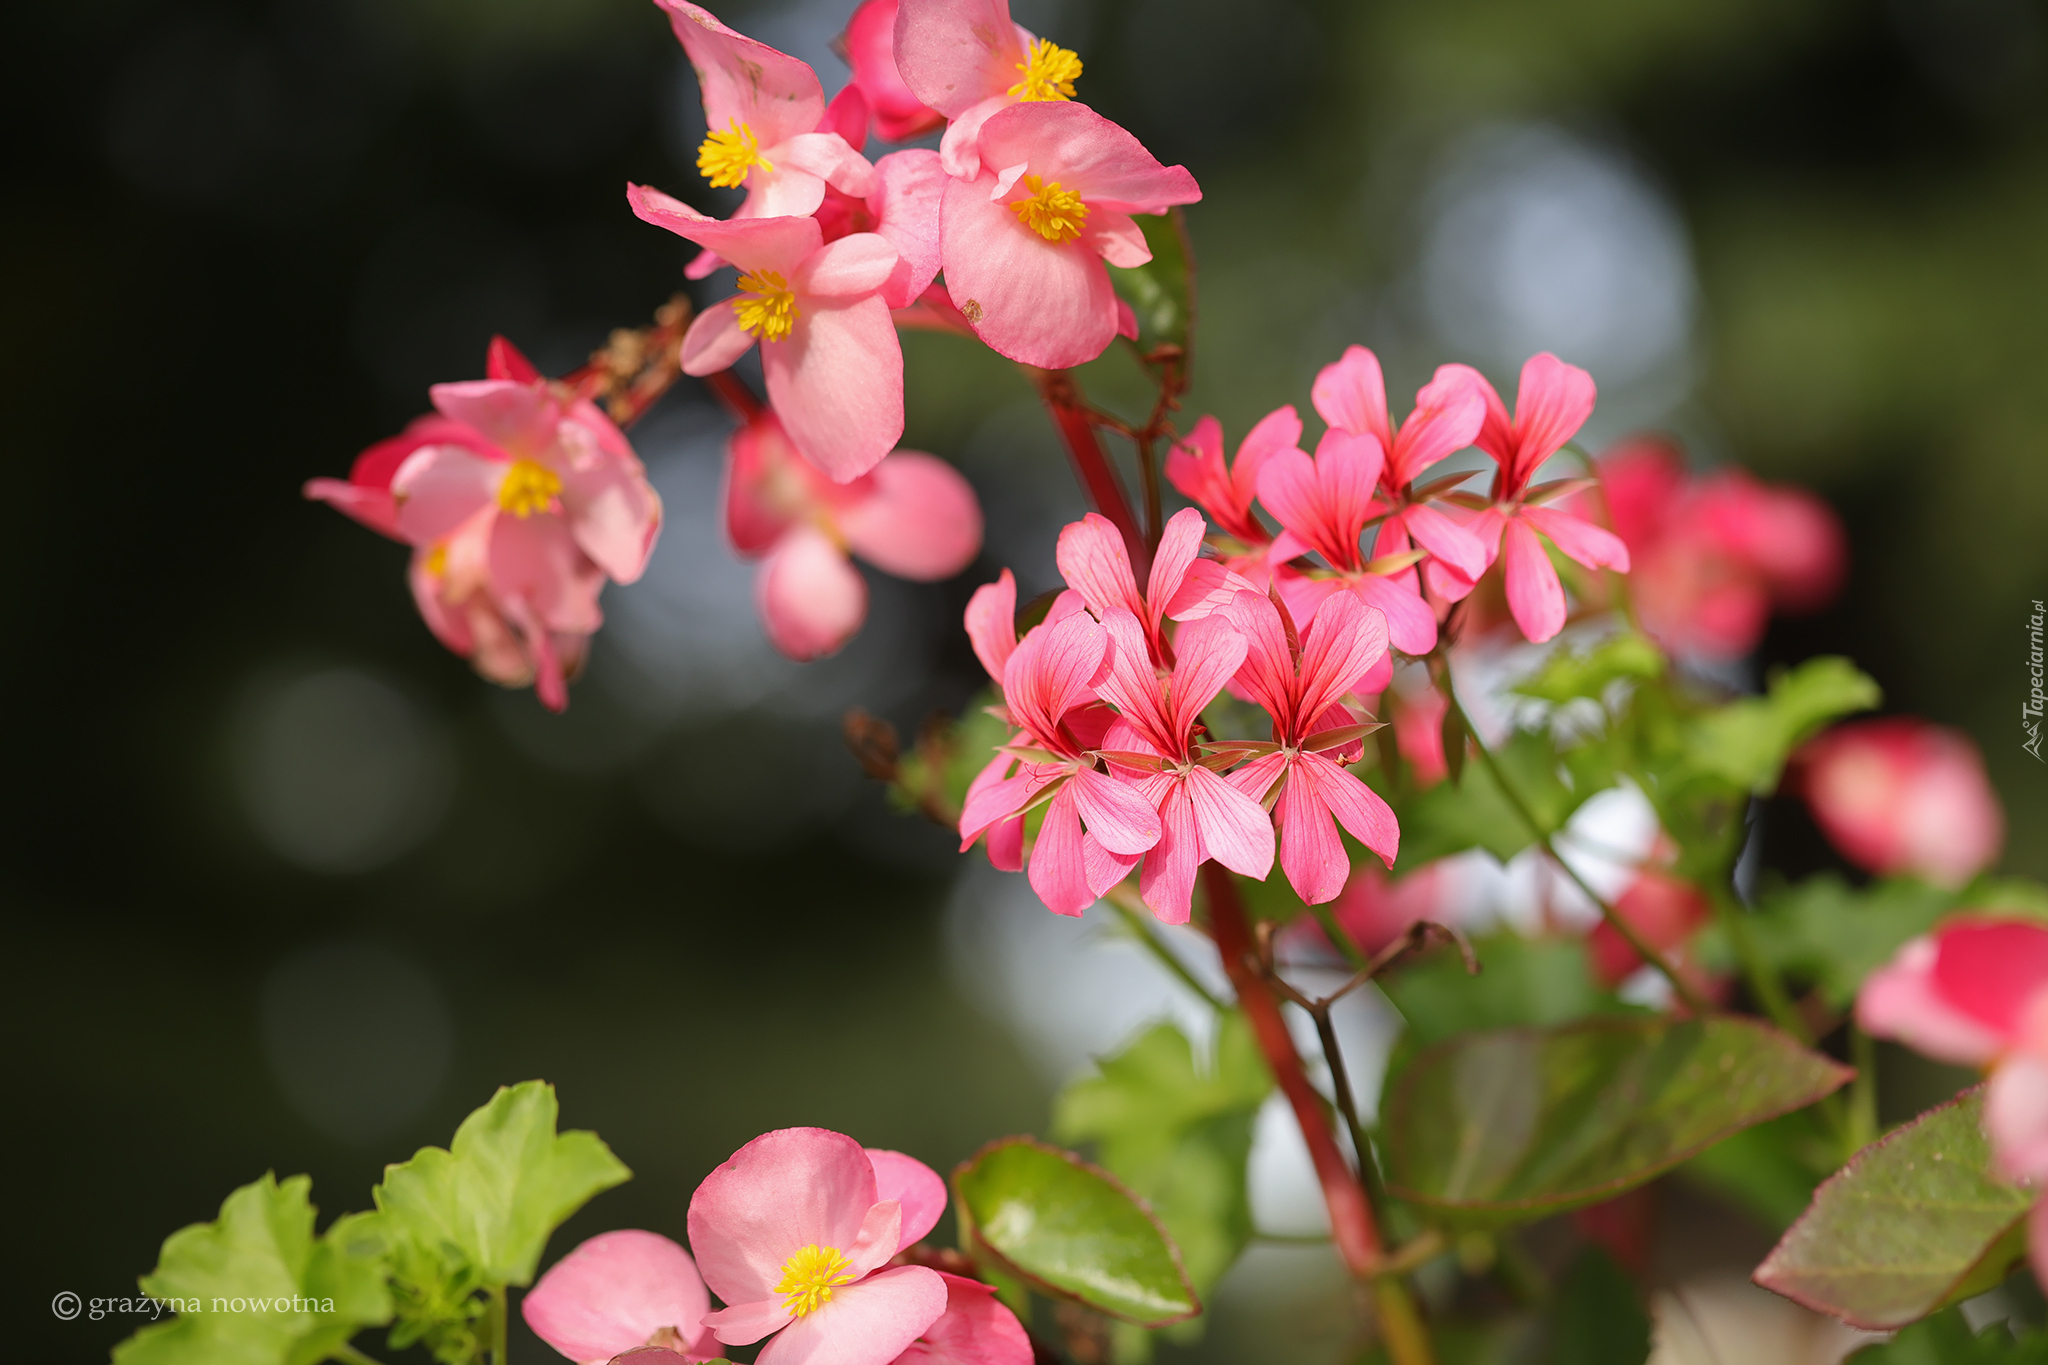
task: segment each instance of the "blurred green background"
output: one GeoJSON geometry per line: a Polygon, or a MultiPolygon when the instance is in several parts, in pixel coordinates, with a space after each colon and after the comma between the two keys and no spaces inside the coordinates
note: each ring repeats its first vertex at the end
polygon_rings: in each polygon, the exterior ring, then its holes
{"type": "MultiPolygon", "coordinates": [[[[10,152],[1,256],[12,524],[5,984],[20,1355],[96,1359],[136,1321],[54,1321],[51,1294],[124,1294],[165,1236],[265,1169],[311,1172],[324,1214],[361,1206],[382,1164],[447,1135],[497,1083],[544,1075],[560,1087],[565,1125],[597,1128],[638,1173],[556,1239],[632,1224],[679,1234],[688,1193],[709,1167],[765,1127],[815,1122],[949,1166],[989,1136],[1039,1129],[1060,1074],[1160,1002],[1118,974],[978,979],[1068,933],[998,878],[960,874],[946,834],[891,815],[836,739],[839,712],[863,704],[908,730],[979,683],[956,623],[968,590],[1008,563],[1031,594],[1051,585],[1053,533],[1082,506],[1022,379],[951,338],[909,339],[909,443],[959,461],[990,510],[988,552],[958,583],[920,588],[876,579],[869,628],[844,656],[806,671],[769,654],[715,523],[723,419],[688,380],[634,434],[670,511],[649,578],[605,597],[610,620],[566,718],[479,682],[420,626],[403,583],[404,552],[297,494],[424,408],[428,383],[474,376],[495,330],[557,374],[677,289],[691,248],[628,214],[628,178],[730,211],[692,170],[703,114],[663,15],[641,0],[130,0],[27,7],[0,48],[10,152]]],[[[1203,183],[1189,219],[1202,269],[1194,412],[1218,412],[1232,440],[1354,340],[1381,352],[1399,408],[1439,361],[1468,360],[1509,389],[1522,356],[1547,347],[1592,370],[1603,391],[1589,445],[1650,425],[1680,432],[1702,463],[1732,460],[1823,492],[1851,530],[1851,586],[1825,615],[1776,624],[1755,666],[1831,650],[1854,654],[1902,709],[1967,728],[1981,743],[2010,815],[2006,870],[2048,875],[2048,778],[2020,748],[2027,613],[2047,591],[2048,11],[2027,0],[1438,0],[1359,5],[1321,0],[1018,0],[1017,18],[1082,54],[1082,96],[1203,183]]],[[[846,0],[756,1],[720,16],[844,79],[828,47],[846,0]]],[[[1825,861],[1798,815],[1776,807],[1766,846],[1781,866],[1825,861]]],[[[1264,1260],[1244,1288],[1320,1284],[1314,1252],[1264,1260]]],[[[1086,377],[1111,402],[1138,396],[1136,369],[1114,352],[1086,377]]],[[[1342,1326],[1309,1313],[1288,1325],[1305,1342],[1342,1326]]]]}

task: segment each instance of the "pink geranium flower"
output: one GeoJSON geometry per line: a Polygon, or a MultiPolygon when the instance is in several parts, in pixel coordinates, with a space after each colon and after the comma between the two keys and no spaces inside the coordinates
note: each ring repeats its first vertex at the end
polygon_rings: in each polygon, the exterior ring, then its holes
{"type": "Polygon", "coordinates": [[[1110,611],[1126,610],[1141,622],[1150,659],[1160,667],[1171,667],[1173,651],[1164,634],[1164,620],[1187,621],[1210,613],[1253,584],[1234,575],[1218,561],[1198,558],[1207,527],[1199,512],[1185,508],[1167,522],[1153,560],[1145,592],[1140,595],[1128,551],[1113,523],[1095,512],[1062,528],[1055,559],[1065,580],[1098,619],[1107,620],[1110,611]]]}
{"type": "Polygon", "coordinates": [[[493,680],[509,685],[534,684],[543,703],[558,711],[567,705],[566,678],[577,669],[587,637],[602,624],[596,598],[607,578],[626,583],[639,578],[660,529],[661,505],[627,439],[597,407],[550,384],[502,337],[493,342],[484,381],[436,385],[430,392],[439,416],[418,420],[399,439],[374,446],[359,458],[348,482],[316,478],[304,492],[416,548],[409,575],[417,604],[435,636],[493,680]]]}
{"type": "Polygon", "coordinates": [[[880,295],[900,260],[896,248],[878,233],[855,233],[825,244],[818,221],[805,216],[726,221],[708,218],[681,202],[650,188],[629,185],[628,198],[638,216],[718,252],[740,268],[739,295],[700,312],[681,342],[683,372],[699,376],[728,368],[759,342],[769,400],[799,451],[834,480],[845,483],[869,471],[893,448],[903,429],[902,357],[888,307],[880,295]]]}
{"type": "Polygon", "coordinates": [[[1961,886],[1998,859],[2005,831],[2003,813],[1976,746],[1965,734],[1912,717],[1888,717],[1840,724],[1809,743],[1795,756],[1788,786],[1803,796],[1829,840],[1857,866],[1884,875],[1909,874],[1948,887],[1961,886]]]}
{"type": "Polygon", "coordinates": [[[627,1229],[605,1233],[585,1241],[556,1263],[521,1301],[521,1313],[536,1335],[567,1358],[585,1365],[599,1365],[626,1351],[649,1345],[667,1347],[694,1362],[720,1357],[717,1342],[700,1325],[710,1308],[709,1295],[690,1255],[672,1240],[651,1232],[627,1229]]]}
{"type": "MultiPolygon", "coordinates": [[[[1161,680],[1145,648],[1145,627],[1126,609],[1109,610],[1104,623],[1114,642],[1108,674],[1098,685],[1102,698],[1116,707],[1120,717],[1105,736],[1105,756],[1135,779],[1138,788],[1159,813],[1160,838],[1145,856],[1139,884],[1141,898],[1163,923],[1187,923],[1198,865],[1212,858],[1239,874],[1262,880],[1270,872],[1276,848],[1272,822],[1258,803],[1216,772],[1240,756],[1231,749],[1213,757],[1194,737],[1201,713],[1246,659],[1246,638],[1223,616],[1209,616],[1183,624],[1175,641],[1176,660],[1170,677],[1161,680]]],[[[1135,853],[1120,859],[1125,869],[1137,862],[1135,853]]]]}
{"type": "Polygon", "coordinates": [[[888,1266],[893,1257],[928,1231],[944,1205],[943,1186],[931,1171],[904,1181],[902,1159],[881,1166],[851,1138],[815,1127],[772,1131],[748,1143],[708,1176],[693,1195],[688,1214],[690,1241],[705,1282],[727,1306],[702,1319],[722,1343],[739,1346],[772,1337],[758,1354],[760,1365],[888,1365],[938,1320],[947,1308],[948,1288],[938,1272],[919,1265],[888,1266]]]}
{"type": "MultiPolygon", "coordinates": [[[[1001,867],[1021,856],[1022,814],[1044,803],[1043,823],[1029,859],[1029,882],[1051,911],[1076,916],[1123,876],[1138,856],[1161,840],[1161,821],[1154,804],[1124,780],[1098,768],[1099,727],[1084,722],[1111,657],[1111,633],[1073,598],[1014,646],[1001,666],[1006,715],[1021,733],[1019,742],[999,754],[968,789],[959,826],[963,852],[986,830],[991,834],[990,859],[1001,867]]],[[[996,649],[991,618],[1000,602],[978,595],[969,610],[971,624],[979,604],[984,621],[977,645],[986,664],[996,649]]],[[[1151,668],[1140,629],[1131,643],[1148,674],[1151,668]]]]}
{"type": "Polygon", "coordinates": [[[981,546],[982,513],[971,486],[951,465],[929,454],[899,449],[852,483],[834,484],[798,455],[771,408],[734,432],[729,444],[725,502],[727,535],[741,557],[762,561],[756,580],[756,600],[770,640],[784,655],[805,662],[837,651],[861,627],[867,604],[866,583],[847,558],[851,553],[891,574],[917,582],[951,578],[971,563],[981,546]]]}
{"type": "Polygon", "coordinates": [[[1229,776],[1229,785],[1256,801],[1277,795],[1275,810],[1281,833],[1280,862],[1297,894],[1310,904],[1329,902],[1343,890],[1351,871],[1349,858],[1335,828],[1339,823],[1391,866],[1398,853],[1399,825],[1385,801],[1330,756],[1358,743],[1362,733],[1355,717],[1340,703],[1387,657],[1387,627],[1384,613],[1363,604],[1355,594],[1339,592],[1326,597],[1306,630],[1297,636],[1281,607],[1258,593],[1240,593],[1231,603],[1228,616],[1245,637],[1247,649],[1237,685],[1268,711],[1272,721],[1272,747],[1229,776]]]}
{"type": "Polygon", "coordinates": [[[1567,614],[1562,584],[1542,545],[1545,537],[1567,556],[1589,568],[1609,567],[1626,573],[1631,565],[1628,549],[1616,535],[1560,508],[1541,505],[1544,498],[1572,489],[1564,482],[1531,490],[1529,484],[1537,469],[1573,437],[1593,411],[1596,389],[1590,375],[1546,352],[1529,358],[1522,369],[1515,414],[1511,417],[1495,390],[1477,371],[1456,365],[1483,396],[1487,414],[1476,441],[1498,464],[1491,506],[1478,514],[1469,527],[1503,563],[1506,593],[1512,617],[1527,639],[1543,643],[1562,630],[1567,614]]]}
{"type": "Polygon", "coordinates": [[[983,167],[977,143],[984,123],[1013,104],[1070,100],[1083,65],[1075,52],[1038,38],[1012,21],[1007,0],[902,0],[895,17],[893,45],[898,72],[912,97],[951,120],[940,149],[948,174],[971,181],[983,167]]]}
{"type": "MultiPolygon", "coordinates": [[[[820,131],[827,111],[819,78],[807,64],[728,28],[705,9],[686,0],[659,0],[698,77],[709,131],[697,154],[698,168],[714,187],[746,187],[747,197],[736,218],[803,217],[818,209],[827,184],[860,198],[869,193],[874,169],[837,131],[820,131]]],[[[701,277],[717,266],[715,260],[693,266],[693,278],[701,277]]]]}
{"type": "MultiPolygon", "coordinates": [[[[1897,1039],[1932,1057],[1955,1064],[1992,1068],[1983,1114],[1997,1164],[2008,1179],[2037,1181],[2048,1177],[2048,926],[2032,920],[1964,913],[1905,945],[1888,965],[1866,978],[1855,1007],[1859,1025],[1872,1035],[1897,1039]]],[[[2036,1277],[2048,1285],[2048,1203],[2037,1203],[2029,1221],[2029,1249],[2036,1277]]]]}
{"type": "Polygon", "coordinates": [[[855,10],[844,32],[845,55],[852,71],[852,84],[860,90],[877,134],[887,142],[904,142],[934,129],[945,123],[945,115],[921,102],[902,78],[894,51],[894,34],[899,0],[865,0],[855,10]]]}
{"type": "MultiPolygon", "coordinates": [[[[942,211],[942,260],[950,299],[985,343],[1014,361],[1049,369],[1077,366],[1101,354],[1118,333],[1122,316],[1103,261],[1128,268],[1151,260],[1150,250],[1130,214],[1161,214],[1171,206],[1199,201],[1201,191],[1184,167],[1162,167],[1129,132],[1082,105],[1068,103],[1027,103],[1000,110],[983,125],[979,140],[986,166],[974,178],[949,181],[942,211]]],[[[899,16],[899,36],[909,6],[899,16]]]]}
{"type": "Polygon", "coordinates": [[[1293,536],[1283,533],[1278,542],[1254,511],[1259,472],[1268,458],[1279,450],[1298,448],[1303,426],[1293,405],[1284,405],[1263,417],[1240,442],[1234,462],[1226,464],[1221,426],[1213,416],[1203,416],[1188,435],[1173,446],[1164,465],[1167,479],[1182,493],[1199,504],[1244,551],[1225,558],[1226,565],[1256,586],[1263,589],[1270,576],[1270,560],[1291,558],[1306,550],[1293,536]]]}

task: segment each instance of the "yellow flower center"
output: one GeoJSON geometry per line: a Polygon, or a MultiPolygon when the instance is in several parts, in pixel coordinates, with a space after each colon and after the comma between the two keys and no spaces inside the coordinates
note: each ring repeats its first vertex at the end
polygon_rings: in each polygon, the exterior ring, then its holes
{"type": "Polygon", "coordinates": [[[523,520],[538,511],[545,511],[551,502],[561,491],[562,481],[554,471],[532,460],[521,459],[514,462],[506,473],[498,491],[498,502],[502,509],[523,520]]]}
{"type": "Polygon", "coordinates": [[[446,541],[436,543],[430,548],[423,567],[428,576],[438,579],[446,576],[448,555],[446,541]]]}
{"type": "Polygon", "coordinates": [[[736,319],[742,329],[764,341],[778,341],[788,338],[798,315],[793,294],[782,275],[769,269],[739,276],[738,284],[742,292],[733,302],[736,319]]]}
{"type": "Polygon", "coordinates": [[[730,188],[744,185],[750,168],[757,165],[766,171],[774,170],[771,163],[760,154],[755,136],[747,123],[733,119],[725,131],[711,131],[700,146],[697,165],[713,187],[730,188]]]}
{"type": "Polygon", "coordinates": [[[854,1280],[850,1262],[837,1249],[813,1244],[800,1249],[785,1262],[783,1278],[774,1291],[787,1296],[783,1307],[794,1317],[803,1317],[832,1299],[833,1287],[846,1284],[854,1280]]]}
{"type": "Polygon", "coordinates": [[[1022,73],[1022,79],[1007,90],[1009,95],[1025,102],[1071,99],[1076,93],[1074,81],[1082,74],[1083,64],[1074,51],[1062,48],[1048,39],[1034,39],[1030,47],[1027,61],[1016,64],[1015,68],[1022,73]]]}
{"type": "Polygon", "coordinates": [[[1075,240],[1082,232],[1089,210],[1078,193],[1063,190],[1059,182],[1044,184],[1036,175],[1027,175],[1024,180],[1031,197],[1013,202],[1010,207],[1023,224],[1055,244],[1075,240]]]}

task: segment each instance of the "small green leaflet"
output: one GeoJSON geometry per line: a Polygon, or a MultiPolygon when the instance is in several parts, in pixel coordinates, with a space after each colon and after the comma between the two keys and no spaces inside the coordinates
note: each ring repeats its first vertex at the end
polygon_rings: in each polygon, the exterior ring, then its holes
{"type": "Polygon", "coordinates": [[[1811,1205],[1753,1275],[1759,1285],[1856,1326],[1883,1331],[1898,1327],[1997,1284],[2024,1253],[2024,1219],[2037,1193],[2004,1182],[1993,1173],[1989,1143],[1981,1124],[1983,1087],[1979,1085],[1866,1147],[1817,1190],[1811,1205]]]}
{"type": "Polygon", "coordinates": [[[1151,251],[1152,259],[1143,266],[1110,269],[1115,289],[1132,308],[1138,325],[1137,345],[1147,355],[1162,345],[1189,347],[1194,315],[1192,264],[1180,209],[1161,215],[1132,215],[1151,251]]]}
{"type": "Polygon", "coordinates": [[[1628,631],[1603,641],[1584,654],[1560,652],[1552,657],[1536,675],[1512,688],[1517,693],[1559,704],[1579,698],[1599,699],[1610,685],[1620,679],[1646,679],[1661,676],[1665,666],[1664,656],[1648,638],[1628,631]]]}
{"type": "Polygon", "coordinates": [[[1876,683],[1838,655],[1810,659],[1772,679],[1766,696],[1743,698],[1695,718],[1687,729],[1684,745],[1687,762],[1694,771],[1759,794],[1775,789],[1786,758],[1798,744],[1826,723],[1844,715],[1876,707],[1883,697],[1876,683]]]}
{"type": "Polygon", "coordinates": [[[1149,1209],[1107,1173],[1071,1153],[1019,1136],[992,1143],[955,1169],[952,1182],[965,1245],[976,1255],[1048,1296],[1077,1301],[1111,1316],[1148,1328],[1193,1317],[1202,1310],[1174,1244],[1149,1209]]]}
{"type": "Polygon", "coordinates": [[[144,1328],[113,1351],[114,1365],[310,1365],[323,1360],[362,1329],[389,1321],[393,1311],[380,1263],[355,1234],[367,1214],[340,1218],[323,1237],[314,1237],[315,1210],[309,1199],[310,1177],[297,1175],[280,1183],[269,1174],[227,1196],[214,1223],[190,1225],[165,1239],[157,1268],[140,1282],[145,1294],[179,1304],[176,1318],[144,1328]]]}
{"type": "Polygon", "coordinates": [[[1951,1308],[1904,1329],[1890,1342],[1865,1348],[1848,1357],[1848,1365],[2048,1365],[2048,1334],[2029,1329],[2016,1338],[2007,1322],[1988,1323],[1982,1332],[1973,1334],[1959,1309],[1951,1308]]]}

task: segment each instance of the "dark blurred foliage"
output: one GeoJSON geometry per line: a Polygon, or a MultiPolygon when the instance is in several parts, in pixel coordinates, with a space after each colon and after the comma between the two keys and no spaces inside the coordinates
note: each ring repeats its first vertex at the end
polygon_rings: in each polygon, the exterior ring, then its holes
{"type": "MultiPolygon", "coordinates": [[[[1080,505],[1019,380],[948,339],[910,341],[911,443],[961,460],[991,506],[990,553],[961,583],[911,591],[879,584],[871,632],[820,684],[758,659],[710,690],[667,687],[650,635],[662,619],[746,621],[746,574],[717,579],[724,606],[675,588],[630,659],[613,622],[565,720],[479,682],[428,638],[404,589],[402,551],[297,494],[424,407],[426,384],[478,374],[488,335],[505,331],[554,373],[667,298],[691,249],[627,213],[622,185],[642,179],[724,211],[694,176],[695,88],[659,12],[637,0],[120,0],[19,8],[0,52],[9,155],[0,361],[12,476],[7,976],[18,1354],[90,1359],[136,1324],[53,1321],[50,1295],[124,1293],[169,1233],[266,1168],[311,1172],[325,1214],[361,1205],[381,1163],[447,1134],[498,1083],[541,1074],[561,1086],[566,1124],[600,1129],[640,1177],[586,1211],[556,1242],[622,1223],[679,1233],[687,1194],[708,1167],[764,1127],[819,1122],[948,1166],[990,1135],[1043,1126],[1046,1081],[949,974],[938,925],[952,866],[944,834],[891,819],[836,743],[833,713],[860,700],[908,728],[977,681],[953,627],[967,587],[1012,562],[1032,593],[1049,584],[1052,531],[1080,505]],[[263,811],[283,697],[290,679],[337,668],[383,681],[427,738],[367,779],[438,789],[411,850],[291,860],[263,811]],[[387,1020],[407,1020],[417,1056],[364,1064],[387,1020]]],[[[1890,705],[1968,728],[1983,745],[2011,817],[2007,870],[2044,874],[2048,782],[2019,747],[2026,614],[2048,585],[2045,315],[2048,311],[2048,13],[2026,0],[1765,3],[1761,0],[1072,1],[1017,12],[1085,56],[1084,97],[1197,174],[1209,198],[1189,214],[1204,278],[1194,411],[1218,411],[1233,439],[1354,339],[1380,348],[1399,402],[1442,359],[1473,359],[1508,388],[1521,352],[1551,344],[1602,380],[1596,443],[1647,420],[1679,430],[1697,454],[1816,487],[1847,518],[1855,556],[1848,595],[1823,616],[1775,626],[1759,664],[1847,651],[1884,684],[1890,705]],[[1488,312],[1496,278],[1534,291],[1518,313],[1488,312]],[[1586,314],[1572,271],[1613,296],[1586,314]],[[1528,233],[1485,235],[1527,208],[1528,233]]],[[[678,389],[639,438],[671,500],[665,556],[709,564],[719,416],[698,393],[678,389]]],[[[812,0],[723,16],[844,76],[822,47],[844,13],[812,0]]],[[[1777,822],[1770,850],[1787,867],[1823,860],[1810,827],[1777,822]]],[[[679,670],[757,643],[729,627],[677,646],[679,670]]],[[[1113,403],[1135,400],[1137,371],[1113,353],[1087,379],[1113,403]]]]}

